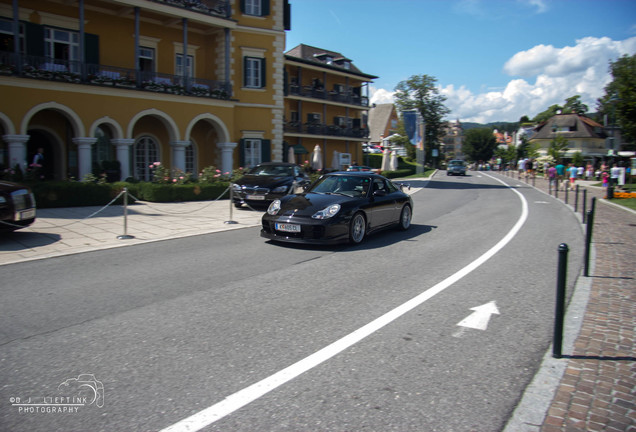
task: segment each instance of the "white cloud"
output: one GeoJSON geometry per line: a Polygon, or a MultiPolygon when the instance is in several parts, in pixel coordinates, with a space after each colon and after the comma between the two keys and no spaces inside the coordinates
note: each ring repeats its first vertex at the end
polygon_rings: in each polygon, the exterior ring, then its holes
{"type": "Polygon", "coordinates": [[[390,91],[383,89],[378,89],[372,86],[369,87],[370,93],[370,104],[379,104],[394,103],[393,96],[395,92],[390,91]]]}
{"type": "MultiPolygon", "coordinates": [[[[555,104],[563,104],[567,98],[578,94],[591,111],[596,110],[596,100],[604,95],[604,87],[612,80],[609,71],[609,62],[614,61],[623,55],[632,55],[636,53],[636,37],[620,41],[614,41],[606,37],[601,38],[587,37],[576,41],[576,46],[558,48],[548,45],[539,45],[516,54],[504,64],[504,71],[516,78],[510,80],[503,90],[482,92],[475,94],[463,86],[448,85],[439,87],[440,93],[448,99],[445,104],[451,111],[448,118],[483,123],[498,121],[517,121],[523,115],[534,116],[555,104]]],[[[391,103],[393,93],[389,91],[371,87],[371,103],[391,103]]]]}

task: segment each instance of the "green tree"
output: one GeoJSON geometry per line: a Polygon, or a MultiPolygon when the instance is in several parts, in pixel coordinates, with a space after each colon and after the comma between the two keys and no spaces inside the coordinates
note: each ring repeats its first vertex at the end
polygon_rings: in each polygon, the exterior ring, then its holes
{"type": "Polygon", "coordinates": [[[558,113],[564,108],[559,105],[553,104],[555,105],[550,106],[547,110],[538,114],[534,117],[532,121],[535,123],[542,123],[548,120],[552,117],[558,114],[558,113]]]}
{"type": "Polygon", "coordinates": [[[557,135],[550,143],[547,153],[555,159],[555,161],[561,161],[565,155],[566,151],[568,150],[569,144],[566,138],[561,135],[557,135]]]}
{"type": "Polygon", "coordinates": [[[572,113],[580,115],[585,115],[588,110],[588,106],[584,104],[580,101],[581,95],[576,95],[567,99],[562,111],[564,113],[572,113]]]}
{"type": "Polygon", "coordinates": [[[465,138],[462,147],[462,151],[471,161],[486,161],[491,159],[497,146],[497,142],[492,130],[488,128],[476,128],[474,129],[470,129],[465,132],[465,138]]]}
{"type": "Polygon", "coordinates": [[[499,145],[494,151],[494,156],[502,159],[503,163],[515,163],[518,159],[517,151],[517,147],[513,145],[504,147],[499,145]]]}
{"type": "Polygon", "coordinates": [[[394,96],[396,105],[401,112],[414,109],[420,113],[425,124],[425,141],[426,159],[430,160],[432,148],[438,149],[440,138],[443,134],[445,121],[444,117],[451,112],[444,104],[446,98],[440,94],[436,84],[436,78],[424,74],[422,75],[415,75],[404,81],[399,82],[395,88],[396,92],[394,96]]]}
{"type": "Polygon", "coordinates": [[[583,155],[580,151],[578,151],[574,153],[572,159],[572,163],[577,167],[584,166],[585,162],[583,155]]]}
{"type": "Polygon", "coordinates": [[[636,149],[636,105],[636,54],[631,56],[626,55],[614,62],[610,62],[610,72],[614,80],[605,87],[605,95],[598,102],[597,108],[602,114],[606,115],[610,124],[616,124],[621,130],[624,141],[633,143],[628,148],[636,149]]]}

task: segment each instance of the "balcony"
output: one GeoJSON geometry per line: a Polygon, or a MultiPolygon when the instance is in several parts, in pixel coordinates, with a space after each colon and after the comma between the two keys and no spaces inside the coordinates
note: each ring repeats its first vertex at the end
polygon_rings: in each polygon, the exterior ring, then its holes
{"type": "Polygon", "coordinates": [[[152,2],[163,4],[201,13],[212,16],[224,18],[230,18],[231,10],[228,0],[151,0],[152,2]]]}
{"type": "Polygon", "coordinates": [[[343,127],[336,125],[329,125],[318,123],[312,123],[286,122],[284,124],[284,132],[289,133],[315,135],[334,137],[364,139],[368,138],[368,130],[364,128],[343,127]]]}
{"type": "Polygon", "coordinates": [[[302,86],[295,84],[289,84],[289,95],[323,100],[333,102],[354,105],[367,108],[369,107],[369,101],[368,97],[357,95],[350,91],[339,92],[333,91],[326,91],[323,87],[302,86]]]}
{"type": "Polygon", "coordinates": [[[66,61],[55,59],[25,55],[21,56],[21,68],[17,67],[16,55],[11,52],[0,51],[0,76],[13,76],[36,79],[90,85],[104,86],[190,96],[226,100],[232,97],[231,86],[228,82],[141,71],[102,65],[85,64],[75,61],[66,61]]]}

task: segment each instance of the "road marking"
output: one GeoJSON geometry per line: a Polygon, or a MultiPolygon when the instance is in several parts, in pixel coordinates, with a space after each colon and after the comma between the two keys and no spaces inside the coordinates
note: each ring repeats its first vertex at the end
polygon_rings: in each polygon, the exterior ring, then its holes
{"type": "Polygon", "coordinates": [[[457,324],[458,326],[486,331],[491,315],[496,314],[500,314],[498,309],[496,306],[495,301],[492,301],[483,305],[471,308],[474,312],[464,319],[457,324]]]}
{"type": "Polygon", "coordinates": [[[213,423],[234,412],[273,390],[333,357],[432,298],[479,267],[492,257],[511,241],[524,224],[528,216],[528,203],[521,193],[511,188],[502,181],[489,175],[485,175],[505,185],[519,197],[522,205],[521,215],[516,223],[508,233],[495,245],[474,261],[454,274],[406,302],[371,322],[305,358],[270,376],[227,397],[223,400],[164,429],[160,432],[190,432],[197,431],[213,423]]]}

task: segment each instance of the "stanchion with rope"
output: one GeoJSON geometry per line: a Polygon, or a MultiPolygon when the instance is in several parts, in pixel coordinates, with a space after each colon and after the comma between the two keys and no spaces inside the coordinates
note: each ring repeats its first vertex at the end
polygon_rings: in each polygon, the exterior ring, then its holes
{"type": "Polygon", "coordinates": [[[229,189],[230,193],[229,196],[230,216],[229,220],[228,220],[223,223],[228,224],[238,224],[238,222],[234,221],[233,218],[233,208],[234,204],[233,195],[233,183],[230,182],[230,186],[229,189]]]}
{"type": "Polygon", "coordinates": [[[123,235],[117,236],[117,239],[121,240],[132,239],[135,237],[133,236],[128,234],[127,231],[127,227],[128,205],[128,192],[126,187],[125,186],[123,190],[124,208],[124,231],[123,235]]]}

